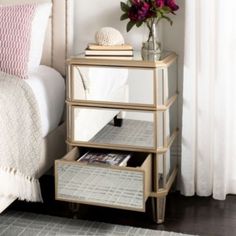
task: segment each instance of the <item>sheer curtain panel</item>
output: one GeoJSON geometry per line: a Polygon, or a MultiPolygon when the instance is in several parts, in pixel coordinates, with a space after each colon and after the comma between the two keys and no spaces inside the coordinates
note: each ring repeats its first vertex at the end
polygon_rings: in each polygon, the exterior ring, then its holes
{"type": "Polygon", "coordinates": [[[182,143],[181,180],[181,190],[184,195],[190,196],[196,194],[202,196],[208,196],[212,194],[215,199],[224,200],[228,193],[236,194],[236,26],[235,22],[236,6],[236,0],[201,0],[193,1],[185,0],[186,15],[185,24],[185,48],[184,71],[183,114],[182,143]]]}

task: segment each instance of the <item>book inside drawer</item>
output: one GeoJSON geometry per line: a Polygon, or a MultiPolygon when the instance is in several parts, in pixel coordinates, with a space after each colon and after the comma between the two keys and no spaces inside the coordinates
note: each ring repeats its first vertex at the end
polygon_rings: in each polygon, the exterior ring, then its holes
{"type": "Polygon", "coordinates": [[[76,161],[79,157],[78,148],[74,148],[71,152],[66,155],[62,160],[57,160],[55,166],[56,190],[56,199],[93,205],[105,206],[110,207],[130,210],[145,211],[145,202],[149,195],[151,190],[151,158],[148,154],[142,153],[135,153],[128,162],[127,167],[87,164],[76,161]]]}

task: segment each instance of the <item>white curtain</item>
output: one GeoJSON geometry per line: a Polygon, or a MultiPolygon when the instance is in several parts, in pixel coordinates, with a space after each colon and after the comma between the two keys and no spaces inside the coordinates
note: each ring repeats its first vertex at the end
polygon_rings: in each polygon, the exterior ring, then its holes
{"type": "Polygon", "coordinates": [[[236,0],[195,0],[185,0],[185,46],[184,69],[183,104],[182,150],[181,173],[181,190],[183,194],[189,196],[195,194],[202,196],[208,196],[212,194],[215,199],[223,200],[228,193],[236,194],[236,22],[236,0]]]}

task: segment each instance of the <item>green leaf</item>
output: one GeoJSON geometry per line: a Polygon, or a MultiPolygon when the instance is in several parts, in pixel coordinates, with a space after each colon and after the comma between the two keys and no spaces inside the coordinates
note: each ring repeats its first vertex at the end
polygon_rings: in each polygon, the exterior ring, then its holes
{"type": "Polygon", "coordinates": [[[161,9],[166,13],[170,13],[171,11],[171,9],[169,7],[165,6],[161,9]]]}
{"type": "Polygon", "coordinates": [[[138,21],[136,24],[137,28],[138,27],[142,26],[143,22],[142,21],[138,21]]]}
{"type": "Polygon", "coordinates": [[[128,19],[128,14],[127,13],[123,13],[125,14],[121,15],[120,19],[121,21],[124,20],[128,19]]]}
{"type": "Polygon", "coordinates": [[[161,18],[162,17],[162,13],[158,11],[157,14],[157,18],[161,18]]]}
{"type": "Polygon", "coordinates": [[[129,32],[135,24],[135,22],[131,21],[129,21],[126,28],[127,32],[129,32]]]}
{"type": "Polygon", "coordinates": [[[171,26],[173,23],[173,22],[169,17],[163,16],[162,18],[166,19],[170,24],[171,26]]]}
{"type": "Polygon", "coordinates": [[[128,12],[129,8],[129,6],[123,2],[121,2],[120,5],[122,11],[127,12],[128,12]]]}

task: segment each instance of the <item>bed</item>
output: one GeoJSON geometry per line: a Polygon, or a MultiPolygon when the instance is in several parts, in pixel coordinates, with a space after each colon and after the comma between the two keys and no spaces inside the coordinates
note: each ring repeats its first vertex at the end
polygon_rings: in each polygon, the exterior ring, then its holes
{"type": "MultiPolygon", "coordinates": [[[[57,159],[64,155],[66,151],[65,138],[65,126],[63,117],[65,94],[65,59],[71,54],[73,38],[73,33],[72,29],[73,25],[73,0],[54,0],[52,3],[52,12],[47,22],[48,26],[46,32],[41,64],[37,70],[29,73],[27,80],[24,81],[34,94],[34,98],[37,103],[41,122],[41,139],[42,147],[41,151],[42,155],[37,167],[37,173],[33,174],[36,180],[44,174],[53,164],[55,159],[57,159]]],[[[22,198],[16,195],[18,194],[6,192],[8,194],[0,194],[0,213],[6,209],[14,200],[22,198]]],[[[3,0],[0,5],[6,3],[20,2],[15,0],[3,0]]],[[[2,183],[4,179],[0,179],[0,186],[4,186],[7,188],[8,183],[2,183]]],[[[26,0],[26,2],[37,2],[33,0],[26,0]]],[[[30,201],[31,199],[23,199],[24,200],[30,201]]],[[[0,106],[0,112],[3,113],[0,106]]],[[[40,199],[32,199],[32,201],[40,199]]]]}

